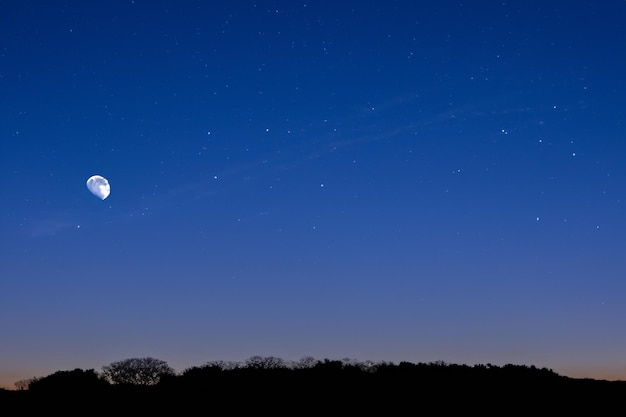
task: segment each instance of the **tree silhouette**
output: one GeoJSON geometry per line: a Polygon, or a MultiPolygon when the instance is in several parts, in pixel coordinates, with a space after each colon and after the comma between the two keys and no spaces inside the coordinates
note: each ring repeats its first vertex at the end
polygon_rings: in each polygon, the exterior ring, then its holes
{"type": "Polygon", "coordinates": [[[293,366],[298,369],[309,369],[315,366],[318,362],[318,360],[311,356],[304,356],[300,358],[300,360],[293,366]]]}
{"type": "Polygon", "coordinates": [[[249,369],[261,370],[261,369],[265,370],[274,369],[286,368],[287,365],[283,359],[271,356],[266,357],[258,356],[252,356],[245,361],[245,367],[249,369]]]}
{"type": "Polygon", "coordinates": [[[39,378],[32,378],[28,383],[28,390],[34,392],[82,392],[98,390],[109,385],[94,369],[84,370],[77,368],[73,370],[58,371],[48,376],[39,378]]]}
{"type": "Polygon", "coordinates": [[[102,367],[102,373],[105,378],[113,384],[124,385],[151,386],[158,384],[161,379],[168,376],[175,376],[175,371],[165,361],[149,357],[143,358],[132,358],[114,362],[109,365],[102,367]]]}
{"type": "Polygon", "coordinates": [[[156,413],[196,414],[199,409],[207,410],[219,403],[225,405],[233,414],[270,412],[274,415],[292,415],[301,411],[311,414],[416,414],[435,407],[442,414],[468,413],[473,410],[483,415],[502,415],[511,406],[520,414],[580,414],[603,415],[622,406],[626,397],[626,381],[615,382],[568,378],[557,374],[549,369],[532,366],[507,364],[503,366],[453,364],[437,361],[428,363],[359,361],[354,359],[331,360],[306,357],[294,362],[271,356],[253,356],[243,362],[212,361],[198,367],[189,368],[178,374],[163,361],[151,358],[134,358],[112,363],[99,374],[92,370],[59,371],[46,377],[19,381],[18,390],[0,391],[0,403],[4,409],[19,409],[29,416],[57,410],[67,413],[73,410],[83,416],[90,405],[98,404],[98,412],[114,414],[124,407],[125,414],[136,413],[142,415],[156,413]]]}
{"type": "Polygon", "coordinates": [[[17,390],[21,390],[20,391],[28,389],[29,386],[31,382],[32,382],[36,379],[32,378],[28,378],[30,379],[24,379],[16,381],[14,384],[17,390]]]}

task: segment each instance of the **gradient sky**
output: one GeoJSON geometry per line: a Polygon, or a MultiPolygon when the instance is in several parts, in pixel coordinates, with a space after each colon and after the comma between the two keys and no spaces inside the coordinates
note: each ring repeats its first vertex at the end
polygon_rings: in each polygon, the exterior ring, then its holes
{"type": "Polygon", "coordinates": [[[307,355],[317,358],[503,365],[508,363],[547,367],[565,376],[626,380],[626,1],[225,1],[0,1],[0,6],[0,386],[14,388],[15,381],[75,368],[98,370],[116,360],[149,356],[164,360],[177,371],[215,360],[242,361],[257,354],[295,360],[307,355]],[[111,183],[111,195],[103,201],[88,192],[85,181],[97,173],[111,183]]]}

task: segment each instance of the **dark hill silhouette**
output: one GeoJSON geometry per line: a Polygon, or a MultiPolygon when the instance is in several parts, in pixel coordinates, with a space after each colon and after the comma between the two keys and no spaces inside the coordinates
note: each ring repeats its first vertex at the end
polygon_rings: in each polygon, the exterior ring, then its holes
{"type": "Polygon", "coordinates": [[[243,363],[213,362],[187,369],[180,373],[166,372],[152,385],[114,384],[93,370],[58,371],[46,377],[31,379],[27,389],[16,391],[0,390],[0,407],[27,413],[59,411],[69,414],[83,414],[170,412],[180,415],[186,411],[224,413],[270,412],[275,415],[354,413],[405,414],[442,414],[474,411],[490,415],[504,415],[522,413],[544,414],[587,413],[600,416],[604,411],[621,410],[626,404],[626,382],[571,378],[559,375],[549,369],[523,365],[460,365],[441,362],[427,363],[380,363],[304,358],[299,362],[290,364],[278,358],[256,356],[243,363]]]}

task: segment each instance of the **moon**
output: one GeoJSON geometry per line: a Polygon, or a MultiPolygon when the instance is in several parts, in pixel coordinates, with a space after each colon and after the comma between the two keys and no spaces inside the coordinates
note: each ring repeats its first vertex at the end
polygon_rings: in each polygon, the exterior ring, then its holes
{"type": "Polygon", "coordinates": [[[99,175],[93,175],[88,179],[86,183],[87,187],[92,194],[98,197],[102,200],[106,199],[110,193],[110,185],[107,179],[99,175]]]}

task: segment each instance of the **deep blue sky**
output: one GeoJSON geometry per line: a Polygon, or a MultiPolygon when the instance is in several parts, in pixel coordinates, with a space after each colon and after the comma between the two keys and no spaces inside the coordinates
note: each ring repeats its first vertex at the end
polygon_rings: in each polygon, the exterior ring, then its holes
{"type": "Polygon", "coordinates": [[[184,1],[0,1],[0,254],[0,385],[12,388],[15,381],[73,368],[96,369],[120,359],[150,356],[166,361],[178,371],[214,360],[242,361],[257,354],[295,360],[308,355],[322,359],[536,365],[573,377],[626,379],[626,25],[626,1],[232,1],[226,2],[184,1]],[[89,193],[85,182],[94,173],[108,178],[112,194],[103,201],[89,193]]]}

